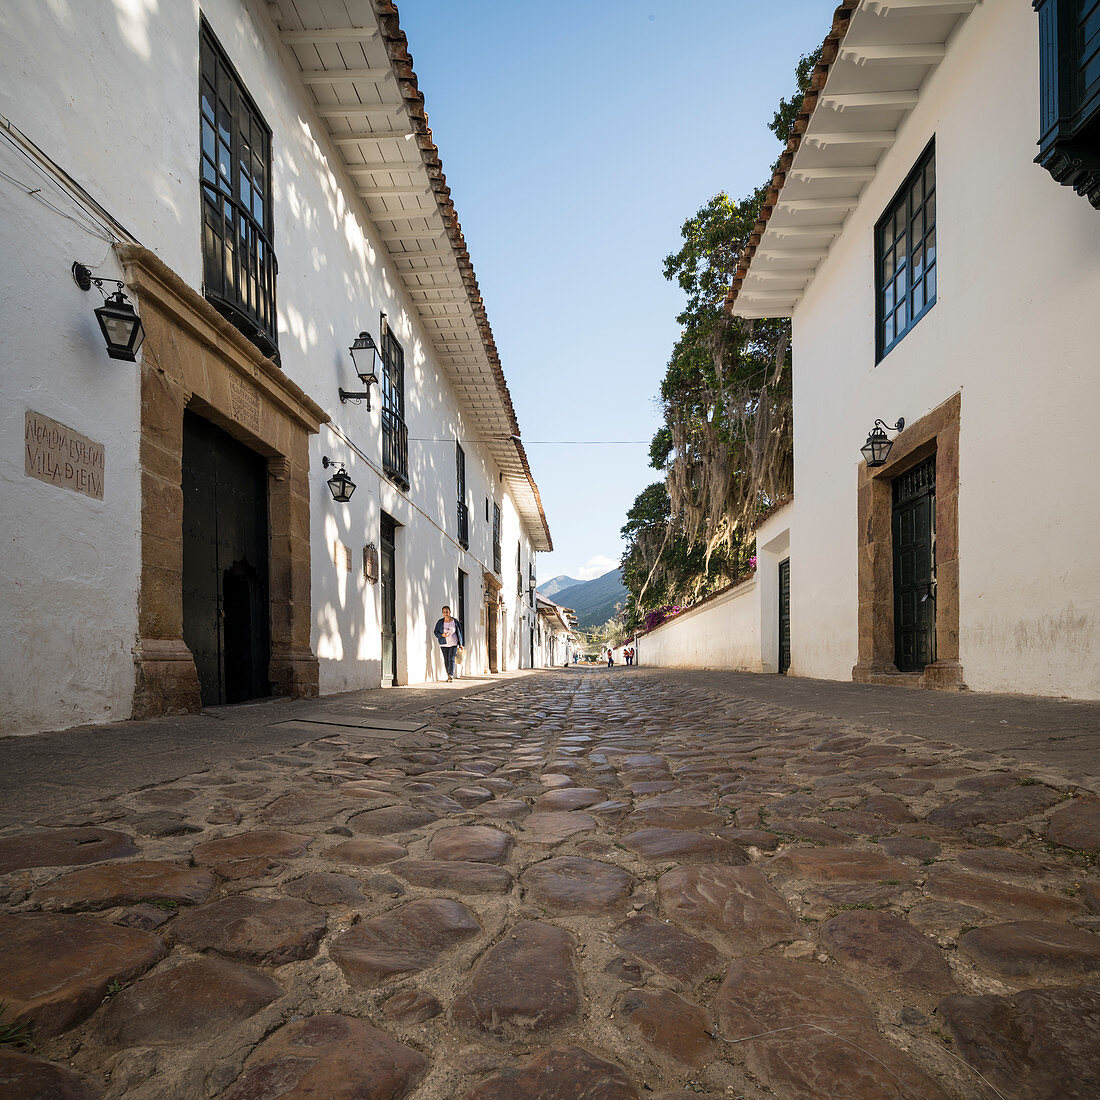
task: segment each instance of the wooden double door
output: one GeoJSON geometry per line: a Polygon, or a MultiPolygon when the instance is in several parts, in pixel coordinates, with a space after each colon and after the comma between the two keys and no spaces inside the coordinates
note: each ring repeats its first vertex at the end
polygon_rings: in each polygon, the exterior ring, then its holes
{"type": "Polygon", "coordinates": [[[195,661],[203,706],[240,702],[269,695],[270,629],[269,598],[267,460],[198,414],[184,412],[182,485],[183,493],[183,635],[195,661]]]}

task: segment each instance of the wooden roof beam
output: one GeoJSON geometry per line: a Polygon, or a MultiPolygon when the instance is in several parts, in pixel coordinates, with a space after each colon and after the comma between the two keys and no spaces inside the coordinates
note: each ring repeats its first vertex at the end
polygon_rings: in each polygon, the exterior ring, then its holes
{"type": "Polygon", "coordinates": [[[378,36],[378,26],[359,26],[357,27],[336,27],[294,30],[282,30],[279,35],[285,45],[311,45],[321,43],[367,41],[378,36]]]}
{"type": "MultiPolygon", "coordinates": [[[[363,198],[381,198],[414,196],[421,197],[428,197],[431,193],[429,189],[424,186],[410,186],[400,187],[381,187],[375,188],[363,187],[357,188],[357,193],[363,198]]],[[[386,212],[378,212],[376,216],[383,218],[387,217],[386,212]]],[[[436,211],[425,211],[423,217],[436,211]]]]}
{"type": "Polygon", "coordinates": [[[890,109],[909,110],[916,106],[919,94],[915,91],[890,91],[857,93],[825,94],[820,97],[820,104],[842,113],[849,110],[885,110],[890,109]]]}
{"type": "Polygon", "coordinates": [[[354,145],[366,141],[378,141],[391,140],[406,141],[413,136],[411,128],[399,128],[394,130],[382,131],[332,134],[332,141],[338,146],[354,145]]]}
{"type": "Polygon", "coordinates": [[[806,226],[781,226],[770,224],[767,230],[768,234],[788,238],[825,237],[834,237],[840,233],[843,228],[843,223],[837,224],[806,226]]]}
{"type": "Polygon", "coordinates": [[[397,172],[408,173],[423,169],[423,162],[399,162],[388,164],[380,162],[353,164],[348,167],[348,171],[352,176],[372,174],[397,172]]]}
{"type": "Polygon", "coordinates": [[[873,146],[884,148],[892,146],[896,139],[896,134],[892,131],[855,131],[844,133],[812,133],[807,132],[804,139],[806,143],[819,148],[826,148],[830,146],[859,145],[873,146]]]}
{"type": "Polygon", "coordinates": [[[977,5],[980,0],[867,0],[867,9],[876,15],[907,16],[937,15],[950,14],[969,14],[977,5]]]}
{"type": "Polygon", "coordinates": [[[380,84],[393,78],[392,68],[357,68],[342,70],[314,69],[304,70],[298,74],[300,79],[307,84],[319,84],[357,82],[380,84]]]}
{"type": "Polygon", "coordinates": [[[858,203],[858,196],[854,197],[816,198],[799,198],[785,199],[780,197],[777,207],[794,212],[825,212],[839,210],[852,210],[858,203]]]}
{"type": "Polygon", "coordinates": [[[840,59],[858,65],[910,65],[914,64],[935,65],[942,61],[945,55],[946,47],[941,44],[918,44],[906,45],[884,44],[855,45],[843,45],[840,50],[840,59]]]}
{"type": "Polygon", "coordinates": [[[368,119],[390,119],[401,109],[401,105],[397,104],[369,107],[358,105],[333,105],[315,108],[321,118],[329,119],[350,116],[368,119]]]}
{"type": "Polygon", "coordinates": [[[815,180],[834,180],[864,182],[869,182],[874,178],[877,172],[877,167],[873,165],[867,166],[839,167],[812,167],[806,168],[792,167],[790,175],[807,182],[815,180]]]}

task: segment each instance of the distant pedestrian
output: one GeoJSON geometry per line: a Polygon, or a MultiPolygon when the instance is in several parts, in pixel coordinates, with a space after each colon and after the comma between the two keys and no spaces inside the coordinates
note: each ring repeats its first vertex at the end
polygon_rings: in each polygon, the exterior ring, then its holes
{"type": "Polygon", "coordinates": [[[632,648],[629,647],[624,650],[624,655],[627,667],[631,666],[634,652],[632,648]]]}
{"type": "Polygon", "coordinates": [[[607,667],[609,668],[613,667],[614,663],[613,651],[609,649],[607,655],[607,667]]]}
{"type": "Polygon", "coordinates": [[[453,680],[455,670],[456,656],[458,649],[463,646],[463,634],[461,622],[452,616],[450,606],[444,605],[442,609],[442,616],[437,622],[434,629],[434,633],[439,643],[444,659],[448,683],[453,680]]]}

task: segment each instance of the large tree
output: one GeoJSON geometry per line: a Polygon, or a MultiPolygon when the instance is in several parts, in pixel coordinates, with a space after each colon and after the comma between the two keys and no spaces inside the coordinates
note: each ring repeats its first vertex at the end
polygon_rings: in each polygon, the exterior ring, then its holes
{"type": "MultiPolygon", "coordinates": [[[[725,297],[759,216],[768,185],[735,202],[726,192],[716,195],[682,225],[683,246],[664,260],[664,276],[679,285],[687,297],[677,320],[682,327],[659,391],[665,421],[651,442],[650,464],[665,473],[664,500],[652,485],[637,498],[622,532],[629,545],[623,559],[624,582],[632,593],[636,614],[670,597],[683,599],[699,595],[740,573],[751,550],[753,524],[761,512],[793,493],[793,465],[789,320],[748,320],[730,316],[724,309],[725,297]]],[[[819,55],[803,56],[796,68],[797,92],[789,99],[781,100],[769,128],[786,145],[819,55]]]]}

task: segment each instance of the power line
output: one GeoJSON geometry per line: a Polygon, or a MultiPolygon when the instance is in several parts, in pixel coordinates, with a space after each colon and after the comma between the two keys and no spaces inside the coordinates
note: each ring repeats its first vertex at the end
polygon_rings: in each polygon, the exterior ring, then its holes
{"type": "MultiPolygon", "coordinates": [[[[568,445],[572,446],[591,445],[640,445],[649,446],[651,440],[527,440],[516,437],[516,441],[526,445],[568,445]]],[[[486,444],[506,441],[501,439],[484,439],[447,437],[443,438],[423,437],[409,437],[409,442],[462,443],[486,444]]]]}

